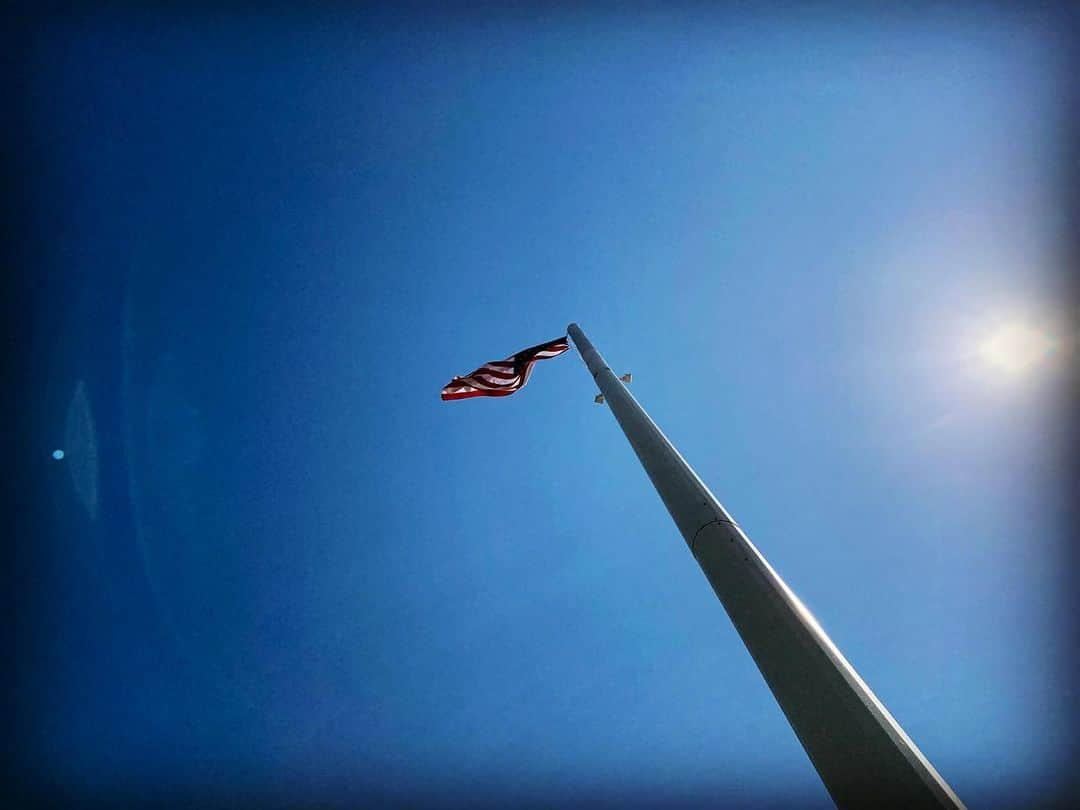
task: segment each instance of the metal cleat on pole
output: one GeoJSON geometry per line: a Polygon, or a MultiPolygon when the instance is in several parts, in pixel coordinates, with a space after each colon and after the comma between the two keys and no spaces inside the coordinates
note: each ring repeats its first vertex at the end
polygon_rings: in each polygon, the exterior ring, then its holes
{"type": "MultiPolygon", "coordinates": [[[[627,372],[620,376],[619,380],[628,384],[632,382],[632,373],[627,372]]],[[[605,401],[603,393],[598,393],[594,398],[594,403],[599,404],[603,404],[605,401]]]]}

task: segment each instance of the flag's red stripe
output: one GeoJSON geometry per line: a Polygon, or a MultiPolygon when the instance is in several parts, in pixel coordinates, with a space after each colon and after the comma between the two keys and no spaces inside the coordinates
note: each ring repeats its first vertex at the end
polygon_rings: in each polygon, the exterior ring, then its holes
{"type": "Polygon", "coordinates": [[[466,380],[458,385],[449,387],[461,387],[465,386],[482,390],[495,391],[512,391],[522,387],[522,380],[517,380],[507,385],[500,385],[490,384],[480,380],[466,380]]]}
{"type": "Polygon", "coordinates": [[[564,337],[528,348],[517,353],[519,355],[540,351],[551,348],[563,347],[568,348],[569,346],[568,340],[564,337]]]}
{"type": "Polygon", "coordinates": [[[440,396],[444,400],[455,400],[482,396],[495,397],[508,396],[514,391],[497,392],[474,390],[450,394],[444,393],[440,396]]]}
{"type": "Polygon", "coordinates": [[[512,391],[520,388],[523,384],[522,379],[516,379],[511,383],[504,385],[493,384],[482,380],[478,380],[470,378],[465,378],[456,380],[444,386],[444,390],[448,389],[465,388],[474,388],[482,390],[497,391],[512,391]]]}
{"type": "Polygon", "coordinates": [[[514,383],[520,375],[516,374],[509,378],[499,377],[491,375],[491,379],[483,379],[489,375],[481,371],[477,371],[460,378],[470,384],[474,381],[484,384],[495,386],[502,386],[514,383]]]}
{"type": "Polygon", "coordinates": [[[504,370],[491,368],[489,363],[467,376],[473,376],[478,374],[482,374],[509,379],[517,376],[517,373],[511,369],[504,370]]]}
{"type": "Polygon", "coordinates": [[[466,375],[462,375],[452,378],[455,380],[461,380],[468,381],[479,378],[485,378],[490,377],[493,384],[504,384],[515,379],[520,376],[518,373],[507,375],[496,374],[483,369],[478,369],[466,375]]]}
{"type": "Polygon", "coordinates": [[[517,360],[528,359],[543,354],[550,357],[557,356],[570,348],[564,345],[563,347],[539,347],[518,353],[515,357],[517,360]]]}

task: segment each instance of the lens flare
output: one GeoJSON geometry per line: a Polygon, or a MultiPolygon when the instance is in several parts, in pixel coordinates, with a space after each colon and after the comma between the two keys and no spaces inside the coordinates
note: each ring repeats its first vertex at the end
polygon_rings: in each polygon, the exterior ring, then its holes
{"type": "Polygon", "coordinates": [[[1055,341],[1043,331],[1023,324],[1013,323],[1000,328],[986,339],[980,347],[980,353],[983,359],[991,368],[1012,375],[1021,374],[1041,363],[1055,349],[1055,341]]]}

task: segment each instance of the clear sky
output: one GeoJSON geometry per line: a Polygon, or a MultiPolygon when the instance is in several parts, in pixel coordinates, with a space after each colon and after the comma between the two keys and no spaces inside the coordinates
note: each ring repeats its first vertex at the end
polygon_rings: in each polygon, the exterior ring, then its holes
{"type": "Polygon", "coordinates": [[[48,522],[29,568],[36,635],[21,651],[22,756],[28,786],[73,797],[354,801],[375,797],[451,804],[464,801],[830,807],[826,792],[627,444],[575,352],[538,365],[528,387],[510,398],[442,403],[438,390],[452,376],[559,335],[576,320],[638,398],[959,795],[973,807],[1008,807],[1052,794],[1067,764],[1064,657],[1062,419],[1057,394],[1072,347],[1061,262],[1065,223],[1060,182],[1067,38],[1053,15],[975,7],[877,15],[676,11],[346,15],[71,16],[40,31],[26,97],[41,165],[38,201],[52,314],[32,346],[46,371],[32,468],[47,485],[48,522]]]}

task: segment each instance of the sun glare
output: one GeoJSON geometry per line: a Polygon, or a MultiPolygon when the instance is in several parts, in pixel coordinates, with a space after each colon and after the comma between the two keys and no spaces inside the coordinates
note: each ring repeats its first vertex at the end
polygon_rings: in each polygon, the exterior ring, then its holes
{"type": "Polygon", "coordinates": [[[1051,337],[1042,331],[1023,324],[1014,323],[1002,327],[987,338],[980,347],[980,353],[985,362],[993,369],[1012,375],[1021,374],[1036,366],[1053,351],[1055,343],[1051,337]]]}

